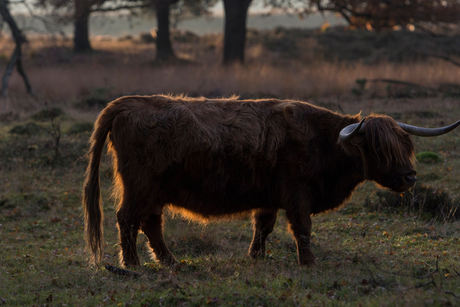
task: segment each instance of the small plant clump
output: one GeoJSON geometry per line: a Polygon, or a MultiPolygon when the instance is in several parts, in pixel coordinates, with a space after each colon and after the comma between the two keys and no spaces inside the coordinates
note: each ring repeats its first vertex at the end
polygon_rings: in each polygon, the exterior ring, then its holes
{"type": "Polygon", "coordinates": [[[43,122],[47,122],[60,116],[64,115],[66,113],[60,108],[55,107],[53,108],[45,108],[31,116],[32,119],[36,121],[43,122]]]}
{"type": "Polygon", "coordinates": [[[19,119],[19,115],[17,113],[13,113],[11,110],[10,112],[0,113],[0,122],[9,122],[14,121],[19,119]]]}
{"type": "Polygon", "coordinates": [[[421,152],[415,155],[418,162],[423,163],[429,164],[434,163],[441,162],[443,161],[439,154],[429,151],[424,151],[426,152],[421,152]]]}
{"type": "Polygon", "coordinates": [[[41,133],[44,130],[43,127],[33,122],[28,122],[28,123],[16,125],[12,127],[9,131],[10,134],[27,135],[37,135],[41,133]]]}
{"type": "Polygon", "coordinates": [[[153,37],[151,33],[149,32],[143,32],[139,34],[139,39],[141,43],[155,43],[156,41],[156,37],[153,37]]]}
{"type": "Polygon", "coordinates": [[[99,87],[94,89],[86,95],[77,101],[74,105],[75,108],[80,109],[101,109],[105,107],[112,99],[117,98],[112,96],[112,87],[99,87]]]}
{"type": "Polygon", "coordinates": [[[87,122],[78,122],[69,127],[68,131],[67,129],[67,134],[72,135],[70,134],[75,134],[87,132],[91,131],[93,128],[93,123],[87,122]]]}
{"type": "Polygon", "coordinates": [[[369,197],[366,198],[364,205],[366,209],[372,212],[377,211],[391,212],[396,210],[410,213],[418,215],[421,218],[429,221],[433,219],[441,221],[451,221],[460,219],[460,199],[453,199],[447,192],[430,187],[423,184],[418,184],[411,190],[401,194],[396,194],[386,190],[380,190],[375,193],[376,199],[375,201],[371,201],[369,197]]]}

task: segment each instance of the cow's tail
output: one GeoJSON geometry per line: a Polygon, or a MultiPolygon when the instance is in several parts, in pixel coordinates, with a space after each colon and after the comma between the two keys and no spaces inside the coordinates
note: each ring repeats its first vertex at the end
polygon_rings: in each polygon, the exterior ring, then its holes
{"type": "Polygon", "coordinates": [[[102,111],[95,123],[94,130],[90,139],[90,148],[87,156],[89,163],[86,173],[83,192],[83,203],[85,230],[86,250],[90,253],[93,263],[99,264],[102,256],[103,236],[103,212],[100,193],[100,184],[99,169],[104,146],[108,135],[112,127],[113,120],[119,113],[119,101],[115,101],[102,111]]]}

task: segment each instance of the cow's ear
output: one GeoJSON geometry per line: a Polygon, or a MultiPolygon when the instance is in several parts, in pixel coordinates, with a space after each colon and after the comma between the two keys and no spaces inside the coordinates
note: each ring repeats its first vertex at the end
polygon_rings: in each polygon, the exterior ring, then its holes
{"type": "Polygon", "coordinates": [[[361,151],[365,143],[365,138],[363,134],[360,134],[353,136],[353,138],[347,142],[343,142],[338,139],[338,143],[342,148],[345,153],[350,156],[362,157],[361,152],[361,151]]]}
{"type": "Polygon", "coordinates": [[[302,134],[302,138],[308,137],[306,138],[310,139],[314,137],[314,129],[311,129],[312,121],[311,123],[312,117],[312,110],[311,106],[301,103],[291,102],[286,105],[284,109],[284,115],[288,126],[294,130],[302,134]]]}

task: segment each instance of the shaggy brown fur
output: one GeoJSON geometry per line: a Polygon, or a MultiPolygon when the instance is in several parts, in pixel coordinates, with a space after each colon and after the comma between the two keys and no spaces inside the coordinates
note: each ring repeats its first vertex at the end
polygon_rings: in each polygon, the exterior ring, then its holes
{"type": "Polygon", "coordinates": [[[339,131],[348,125],[359,122],[360,116],[345,116],[300,101],[218,99],[214,100],[164,96],[132,96],[120,98],[110,103],[101,113],[96,121],[88,155],[90,159],[85,183],[83,200],[87,246],[97,262],[102,254],[102,210],[100,202],[99,167],[104,145],[109,135],[108,147],[113,159],[116,193],[119,199],[117,215],[121,247],[121,260],[124,265],[139,265],[136,244],[138,231],[144,232],[156,258],[163,263],[171,264],[176,261],[164,242],[162,230],[162,211],[165,206],[171,204],[176,210],[205,219],[216,217],[232,218],[243,212],[252,212],[254,221],[254,236],[249,252],[252,257],[263,257],[265,253],[265,240],[273,229],[279,208],[285,210],[289,225],[297,244],[299,264],[306,264],[315,261],[310,246],[311,221],[310,215],[338,207],[350,196],[358,184],[368,179],[396,191],[407,190],[411,185],[406,179],[408,174],[415,175],[413,167],[413,146],[410,138],[390,116],[372,115],[366,119],[365,132],[344,143],[338,141],[339,131]]]}

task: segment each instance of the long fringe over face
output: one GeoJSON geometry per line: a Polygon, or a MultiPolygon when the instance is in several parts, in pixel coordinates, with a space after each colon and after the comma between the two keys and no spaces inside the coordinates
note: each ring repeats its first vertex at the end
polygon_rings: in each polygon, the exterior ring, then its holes
{"type": "Polygon", "coordinates": [[[416,160],[414,153],[414,147],[410,135],[405,132],[392,118],[382,115],[373,114],[366,119],[365,124],[365,140],[366,144],[373,154],[378,160],[379,164],[381,164],[385,167],[392,165],[401,167],[405,165],[409,162],[414,165],[416,160]]]}

